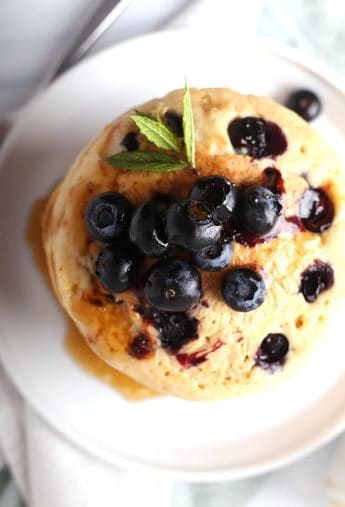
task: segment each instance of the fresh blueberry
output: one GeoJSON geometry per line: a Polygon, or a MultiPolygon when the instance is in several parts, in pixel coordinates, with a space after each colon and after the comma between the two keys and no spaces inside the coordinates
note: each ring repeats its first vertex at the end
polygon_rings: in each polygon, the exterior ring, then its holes
{"type": "Polygon", "coordinates": [[[280,333],[270,333],[265,337],[260,346],[255,359],[257,364],[263,367],[277,363],[282,364],[289,350],[289,342],[285,335],[280,333]]]}
{"type": "Polygon", "coordinates": [[[136,259],[132,252],[129,248],[117,246],[109,246],[103,248],[100,253],[96,262],[96,274],[100,282],[105,288],[114,293],[121,293],[133,287],[135,279],[136,265],[136,259]]]}
{"type": "Polygon", "coordinates": [[[299,290],[303,295],[305,300],[309,303],[314,302],[322,292],[327,290],[331,288],[334,284],[334,273],[333,269],[330,265],[319,260],[317,260],[310,266],[306,268],[303,272],[301,276],[301,282],[299,290]]]}
{"type": "Polygon", "coordinates": [[[174,352],[178,351],[181,347],[190,341],[197,338],[198,321],[194,318],[190,318],[183,312],[174,313],[160,312],[156,312],[154,315],[153,322],[156,329],[157,329],[162,347],[174,352]]]}
{"type": "Polygon", "coordinates": [[[243,227],[250,233],[258,237],[263,236],[271,231],[275,225],[281,213],[282,207],[279,201],[279,197],[268,189],[264,187],[256,186],[248,187],[243,193],[239,205],[238,216],[243,227]]]}
{"type": "Polygon", "coordinates": [[[257,272],[247,268],[238,268],[230,271],[224,276],[222,287],[222,294],[227,304],[234,310],[242,312],[246,312],[254,310],[260,306],[264,301],[266,294],[266,288],[263,280],[260,274],[257,272]]]}
{"type": "Polygon", "coordinates": [[[154,345],[150,337],[144,333],[140,333],[134,337],[129,344],[127,350],[129,355],[138,359],[144,359],[152,355],[154,351],[154,345]]]}
{"type": "Polygon", "coordinates": [[[130,239],[145,255],[150,256],[158,257],[164,254],[168,248],[168,244],[165,229],[165,220],[168,207],[167,203],[157,200],[152,200],[141,205],[135,212],[132,219],[129,232],[130,239]]]}
{"type": "Polygon", "coordinates": [[[285,185],[284,180],[280,171],[274,167],[267,167],[263,172],[263,181],[264,179],[263,185],[277,195],[282,196],[285,192],[285,185]]]}
{"type": "Polygon", "coordinates": [[[305,191],[300,200],[299,207],[299,213],[303,226],[308,230],[315,233],[321,233],[328,229],[332,224],[334,216],[334,208],[332,202],[324,190],[320,188],[310,188],[305,191]]]}
{"type": "Polygon", "coordinates": [[[265,157],[275,157],[285,152],[287,148],[287,140],[285,134],[278,125],[273,122],[267,121],[261,118],[253,117],[235,118],[228,126],[228,134],[232,145],[237,152],[258,159],[265,157]]]}
{"type": "Polygon", "coordinates": [[[105,243],[111,243],[122,234],[126,231],[130,218],[132,208],[128,200],[121,194],[113,192],[107,192],[95,196],[88,204],[86,209],[85,216],[86,225],[89,233],[92,238],[105,243]]]}
{"type": "Polygon", "coordinates": [[[294,111],[305,120],[308,122],[313,120],[320,114],[322,107],[321,102],[318,96],[314,92],[305,89],[301,89],[294,92],[290,95],[285,105],[290,109],[294,111]]]}
{"type": "Polygon", "coordinates": [[[144,289],[145,297],[152,306],[161,311],[166,312],[181,312],[186,311],[192,306],[199,301],[201,294],[201,278],[196,268],[189,262],[185,260],[177,258],[168,258],[158,262],[151,268],[147,274],[144,289]]]}
{"type": "Polygon", "coordinates": [[[172,204],[168,210],[166,224],[169,243],[180,246],[192,251],[198,251],[211,245],[220,238],[222,230],[222,226],[215,223],[211,213],[201,201],[187,199],[180,202],[172,204]]]}
{"type": "Polygon", "coordinates": [[[182,115],[171,110],[169,110],[165,112],[164,117],[167,124],[176,135],[180,137],[183,137],[183,126],[182,115]]]}
{"type": "Polygon", "coordinates": [[[251,156],[253,158],[261,158],[265,156],[267,145],[267,132],[265,120],[255,117],[237,118],[231,122],[228,128],[228,133],[232,144],[235,149],[241,153],[251,156]]]}
{"type": "Polygon", "coordinates": [[[218,271],[223,269],[229,265],[232,259],[233,255],[233,244],[228,238],[224,237],[219,240],[212,245],[198,252],[194,252],[192,258],[195,265],[202,270],[207,271],[218,271]]]}
{"type": "Polygon", "coordinates": [[[139,143],[137,138],[137,134],[134,132],[129,132],[129,133],[125,135],[120,144],[129,151],[134,151],[138,150],[139,146],[139,143]]]}
{"type": "Polygon", "coordinates": [[[210,176],[199,179],[193,188],[190,195],[191,198],[197,200],[202,201],[209,210],[212,211],[213,216],[216,221],[223,222],[228,221],[234,210],[236,202],[236,190],[235,185],[225,178],[218,176],[210,176]]]}

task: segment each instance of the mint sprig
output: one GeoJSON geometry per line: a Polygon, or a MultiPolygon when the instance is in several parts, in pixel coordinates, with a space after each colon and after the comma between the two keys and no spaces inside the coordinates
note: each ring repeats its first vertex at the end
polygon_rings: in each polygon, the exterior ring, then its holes
{"type": "Polygon", "coordinates": [[[130,117],[135,123],[139,129],[142,134],[151,142],[159,148],[179,152],[180,150],[179,142],[175,135],[164,124],[159,117],[155,119],[143,114],[137,114],[130,117]]]}
{"type": "Polygon", "coordinates": [[[106,159],[108,163],[117,168],[122,169],[140,171],[165,172],[178,171],[188,166],[195,167],[195,137],[191,98],[189,89],[186,83],[183,98],[183,116],[182,120],[185,150],[185,156],[182,151],[180,139],[164,124],[159,116],[155,117],[137,110],[131,118],[139,129],[140,133],[158,148],[179,153],[179,158],[160,152],[146,150],[126,151],[114,154],[106,159]]]}
{"type": "Polygon", "coordinates": [[[195,167],[195,137],[193,116],[191,98],[189,89],[185,83],[185,87],[183,99],[183,130],[185,146],[187,160],[192,167],[195,167]]]}
{"type": "Polygon", "coordinates": [[[139,151],[126,152],[122,152],[112,155],[106,159],[108,163],[117,168],[139,171],[166,172],[178,171],[186,167],[188,162],[180,160],[161,152],[147,151],[139,151]]]}

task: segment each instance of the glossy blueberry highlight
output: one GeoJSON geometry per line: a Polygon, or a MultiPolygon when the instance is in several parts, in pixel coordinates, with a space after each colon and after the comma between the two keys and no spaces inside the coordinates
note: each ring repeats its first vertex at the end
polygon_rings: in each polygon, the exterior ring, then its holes
{"type": "Polygon", "coordinates": [[[88,203],[85,214],[85,218],[86,226],[91,237],[104,243],[110,243],[124,233],[127,229],[130,218],[132,212],[132,208],[128,200],[121,194],[113,192],[106,192],[96,196],[88,203]]]}
{"type": "Polygon", "coordinates": [[[320,114],[322,107],[321,100],[315,93],[310,90],[305,89],[301,89],[293,92],[289,97],[286,103],[287,107],[295,112],[300,116],[307,122],[314,120],[320,114]]]}
{"type": "Polygon", "coordinates": [[[261,158],[265,156],[267,145],[267,134],[265,122],[263,119],[253,117],[237,118],[231,122],[228,128],[228,134],[231,142],[234,148],[241,153],[252,157],[253,158],[261,158]]]}
{"type": "Polygon", "coordinates": [[[249,156],[255,159],[259,159],[265,157],[270,157],[274,158],[285,152],[287,148],[287,140],[285,135],[278,125],[272,122],[266,121],[264,119],[256,117],[246,117],[242,118],[237,118],[230,122],[228,129],[228,134],[232,145],[238,153],[249,156]]]}
{"type": "Polygon", "coordinates": [[[166,226],[169,243],[180,246],[192,251],[197,251],[210,246],[219,239],[222,231],[222,226],[214,222],[212,214],[202,201],[187,199],[171,205],[167,214],[166,226]]]}
{"type": "Polygon", "coordinates": [[[166,252],[168,248],[168,243],[165,228],[166,214],[168,207],[167,203],[159,200],[153,200],[143,204],[137,208],[132,219],[129,232],[130,240],[147,256],[161,257],[166,252]]]}
{"type": "Polygon", "coordinates": [[[234,211],[236,203],[236,194],[237,194],[235,185],[225,178],[218,176],[210,176],[199,179],[193,188],[190,195],[191,198],[197,200],[202,201],[205,205],[212,213],[213,217],[216,221],[221,223],[228,220],[234,211]]]}
{"type": "Polygon", "coordinates": [[[136,263],[133,254],[129,248],[121,246],[108,246],[101,250],[96,263],[96,274],[100,282],[105,288],[114,293],[120,293],[130,289],[134,286],[135,275],[136,271],[136,263]]]}
{"type": "Polygon", "coordinates": [[[160,261],[151,268],[147,274],[144,289],[145,296],[148,302],[155,308],[164,312],[182,312],[186,311],[199,301],[201,294],[201,278],[196,268],[188,261],[174,257],[160,261]]]}
{"type": "Polygon", "coordinates": [[[270,365],[278,364],[282,364],[289,350],[289,342],[287,338],[284,334],[278,333],[270,333],[264,338],[256,355],[256,363],[262,367],[266,367],[270,365]]]}
{"type": "Polygon", "coordinates": [[[229,271],[224,277],[222,285],[222,293],[225,301],[229,307],[236,311],[243,312],[248,312],[257,309],[264,301],[266,294],[266,288],[263,280],[260,274],[257,272],[247,268],[239,268],[229,271]]]}
{"type": "Polygon", "coordinates": [[[218,271],[223,269],[229,265],[232,259],[233,255],[233,243],[227,238],[222,238],[212,245],[198,252],[194,252],[192,258],[194,263],[198,268],[202,270],[211,272],[218,271]]]}
{"type": "Polygon", "coordinates": [[[274,227],[282,211],[282,205],[280,204],[279,197],[266,187],[254,186],[246,189],[242,194],[238,210],[240,221],[244,229],[255,236],[261,237],[269,233],[274,227]]]}

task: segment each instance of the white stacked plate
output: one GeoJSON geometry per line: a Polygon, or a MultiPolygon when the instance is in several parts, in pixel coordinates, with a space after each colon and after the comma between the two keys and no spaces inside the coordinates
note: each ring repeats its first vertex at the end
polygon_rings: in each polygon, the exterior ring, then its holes
{"type": "Polygon", "coordinates": [[[335,320],[321,348],[294,378],[272,390],[255,396],[221,402],[196,403],[165,397],[136,402],[127,401],[111,388],[85,373],[68,354],[64,345],[66,319],[34,263],[32,253],[25,239],[27,223],[34,202],[45,195],[64,174],[80,149],[105,124],[130,107],[183,86],[186,75],[190,86],[207,87],[230,87],[242,92],[269,96],[280,101],[294,88],[307,87],[316,91],[324,101],[324,112],[314,125],[340,152],[345,152],[345,94],[324,69],[302,61],[286,49],[267,46],[257,41],[241,47],[187,32],[164,32],[133,40],[107,50],[71,70],[31,103],[14,129],[2,152],[0,184],[0,356],[7,371],[21,393],[43,418],[73,443],[114,464],[140,467],[173,473],[176,478],[189,480],[210,480],[241,477],[260,472],[288,462],[319,446],[345,428],[345,342],[341,315],[335,320]]]}

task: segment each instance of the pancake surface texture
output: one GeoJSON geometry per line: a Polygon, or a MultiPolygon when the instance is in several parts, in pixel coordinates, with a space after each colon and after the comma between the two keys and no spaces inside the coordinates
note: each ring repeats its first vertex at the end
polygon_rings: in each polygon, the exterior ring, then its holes
{"type": "MultiPolygon", "coordinates": [[[[81,152],[63,180],[51,196],[43,217],[43,237],[50,277],[58,300],[75,323],[94,352],[108,364],[155,391],[193,400],[212,400],[252,393],[281,381],[303,365],[320,338],[325,339],[325,329],[344,293],[345,267],[345,174],[335,153],[320,137],[316,131],[294,113],[266,98],[241,95],[227,89],[192,89],[191,94],[195,127],[196,172],[189,168],[169,173],[140,172],[117,169],[106,162],[105,158],[124,149],[121,143],[126,134],[137,131],[132,118],[134,108],[109,125],[81,152]],[[214,174],[226,177],[237,185],[263,184],[264,170],[269,167],[278,168],[286,188],[282,197],[284,217],[298,217],[300,198],[308,188],[323,188],[334,205],[334,219],[330,228],[320,234],[299,229],[293,223],[274,238],[251,247],[234,241],[234,258],[226,270],[210,273],[200,271],[202,282],[202,299],[187,314],[196,319],[198,327],[196,338],[183,346],[177,355],[162,347],[158,331],[140,309],[142,304],[140,290],[111,295],[98,283],[94,265],[101,244],[90,240],[84,221],[85,208],[92,197],[106,191],[121,192],[135,206],[153,198],[159,193],[166,193],[179,200],[187,197],[198,178],[214,174]],[[230,121],[242,117],[258,117],[278,125],[287,138],[287,148],[281,155],[257,159],[235,152],[228,135],[230,121]],[[264,303],[254,311],[244,313],[231,310],[222,297],[220,287],[225,273],[235,267],[253,267],[263,272],[267,293],[264,303]],[[300,290],[301,274],[316,261],[321,261],[330,265],[334,271],[334,285],[320,294],[314,303],[307,302],[300,290]],[[282,333],[289,339],[289,351],[283,364],[274,369],[260,367],[255,360],[260,344],[269,333],[282,333]],[[129,343],[142,332],[150,337],[154,351],[142,360],[128,354],[129,343]]],[[[182,112],[183,90],[177,90],[160,99],[153,100],[136,108],[143,112],[164,118],[167,111],[182,112]]],[[[154,149],[140,133],[138,137],[141,149],[154,149]]]]}

